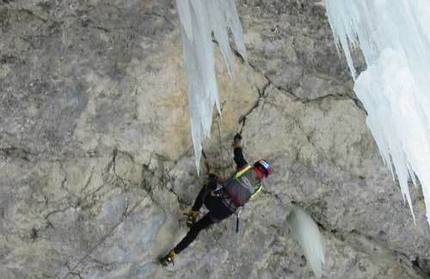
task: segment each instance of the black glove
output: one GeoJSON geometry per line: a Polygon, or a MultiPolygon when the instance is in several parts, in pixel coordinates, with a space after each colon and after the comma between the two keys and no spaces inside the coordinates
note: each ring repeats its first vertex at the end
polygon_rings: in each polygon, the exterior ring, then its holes
{"type": "Polygon", "coordinates": [[[242,136],[238,133],[234,136],[234,142],[236,142],[242,140],[242,136]]]}

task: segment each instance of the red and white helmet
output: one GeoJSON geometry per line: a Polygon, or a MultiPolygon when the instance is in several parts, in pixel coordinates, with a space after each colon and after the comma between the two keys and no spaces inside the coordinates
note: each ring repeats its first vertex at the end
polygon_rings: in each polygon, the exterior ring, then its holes
{"type": "Polygon", "coordinates": [[[273,172],[273,165],[268,161],[264,159],[261,159],[255,163],[254,166],[262,170],[266,178],[267,177],[273,172]]]}

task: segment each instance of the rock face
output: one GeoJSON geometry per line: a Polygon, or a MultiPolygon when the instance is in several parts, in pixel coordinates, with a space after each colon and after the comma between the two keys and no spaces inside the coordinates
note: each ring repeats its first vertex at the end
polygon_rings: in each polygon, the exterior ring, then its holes
{"type": "MultiPolygon", "coordinates": [[[[243,131],[246,156],[250,162],[263,157],[274,161],[275,172],[265,184],[265,191],[244,208],[240,232],[234,233],[235,221],[233,217],[200,234],[197,240],[177,258],[175,267],[162,268],[154,264],[154,259],[172,248],[187,230],[179,211],[191,205],[204,180],[205,168],[198,177],[194,166],[178,18],[172,1],[129,0],[125,1],[77,1],[7,0],[0,4],[0,272],[2,278],[314,278],[301,249],[289,233],[286,221],[293,202],[305,208],[318,223],[326,241],[326,261],[322,278],[430,278],[430,241],[421,189],[412,189],[417,220],[415,225],[398,188],[381,160],[374,142],[365,124],[366,115],[351,90],[352,82],[343,60],[337,54],[325,15],[324,7],[311,0],[240,0],[238,7],[243,24],[250,65],[244,65],[240,58],[236,59],[235,81],[231,83],[223,66],[218,67],[218,82],[224,107],[220,128],[214,122],[212,138],[204,144],[211,171],[229,174],[233,169],[231,139],[240,128],[237,122],[241,115],[248,115],[243,131]]],[[[217,53],[218,65],[222,65],[222,57],[217,53]]]]}

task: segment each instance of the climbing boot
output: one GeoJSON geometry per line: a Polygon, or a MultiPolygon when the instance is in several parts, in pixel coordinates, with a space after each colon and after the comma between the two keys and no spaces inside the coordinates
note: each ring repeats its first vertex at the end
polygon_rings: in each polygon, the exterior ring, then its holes
{"type": "Polygon", "coordinates": [[[176,252],[175,254],[174,250],[171,250],[168,254],[163,257],[159,259],[160,264],[164,266],[168,266],[169,264],[173,264],[174,266],[174,260],[176,256],[176,252]]]}
{"type": "Polygon", "coordinates": [[[186,225],[190,228],[196,223],[196,219],[197,219],[199,215],[199,211],[191,210],[188,211],[183,213],[186,217],[187,215],[187,220],[186,225]]]}

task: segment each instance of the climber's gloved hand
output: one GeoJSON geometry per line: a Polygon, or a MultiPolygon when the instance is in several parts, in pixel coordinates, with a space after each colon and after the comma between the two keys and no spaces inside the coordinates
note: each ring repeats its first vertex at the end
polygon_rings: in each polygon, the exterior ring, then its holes
{"type": "Polygon", "coordinates": [[[242,136],[238,133],[234,136],[233,147],[234,148],[239,148],[243,147],[241,145],[242,136]]]}
{"type": "Polygon", "coordinates": [[[242,136],[238,133],[234,136],[234,143],[235,143],[242,140],[242,136]]]}

